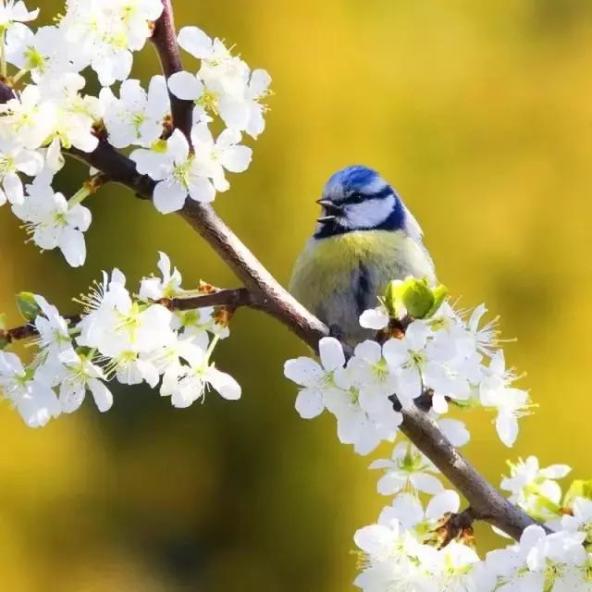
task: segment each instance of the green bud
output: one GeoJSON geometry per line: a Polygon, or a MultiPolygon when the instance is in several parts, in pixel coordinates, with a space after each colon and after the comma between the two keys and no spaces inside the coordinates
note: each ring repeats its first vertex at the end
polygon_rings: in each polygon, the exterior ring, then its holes
{"type": "Polygon", "coordinates": [[[406,314],[416,319],[424,319],[434,315],[438,310],[448,294],[447,288],[441,284],[434,288],[430,287],[427,280],[410,277],[403,281],[399,280],[394,280],[389,283],[381,300],[382,304],[386,307],[391,317],[400,318],[406,314]]]}
{"type": "Polygon", "coordinates": [[[448,295],[448,290],[446,286],[442,284],[437,285],[432,291],[434,298],[434,302],[432,307],[430,311],[428,312],[427,317],[432,317],[437,312],[448,295]]]}
{"type": "Polygon", "coordinates": [[[580,497],[592,499],[592,480],[574,480],[565,495],[563,503],[564,507],[569,507],[573,502],[575,498],[580,497]]]}
{"type": "Polygon", "coordinates": [[[413,278],[409,278],[403,283],[402,290],[402,302],[411,318],[422,319],[426,318],[434,306],[435,298],[432,290],[425,279],[419,280],[413,278]]]}
{"type": "Polygon", "coordinates": [[[403,282],[399,280],[392,280],[387,286],[383,297],[381,301],[386,308],[391,318],[399,318],[402,314],[401,287],[402,289],[403,282]]]}
{"type": "Polygon", "coordinates": [[[17,307],[24,319],[28,322],[34,321],[41,311],[41,310],[35,300],[35,294],[28,292],[22,292],[17,295],[17,307]]]}
{"type": "Polygon", "coordinates": [[[10,343],[6,333],[7,329],[6,316],[3,312],[0,315],[0,351],[4,350],[10,343]]]}

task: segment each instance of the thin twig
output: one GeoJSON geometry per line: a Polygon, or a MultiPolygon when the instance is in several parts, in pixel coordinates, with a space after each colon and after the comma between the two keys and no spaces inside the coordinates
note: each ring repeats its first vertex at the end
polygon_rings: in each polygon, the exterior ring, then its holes
{"type": "MultiPolygon", "coordinates": [[[[174,74],[183,70],[179,48],[177,43],[174,16],[171,0],[162,0],[164,9],[161,18],[156,22],[152,40],[159,56],[163,72],[167,79],[174,74]]],[[[191,135],[193,103],[189,101],[184,101],[179,99],[169,91],[169,95],[171,102],[173,126],[183,132],[191,145],[191,135]]]]}
{"type": "MultiPolygon", "coordinates": [[[[9,344],[18,341],[29,339],[39,335],[37,328],[32,322],[24,325],[5,330],[0,330],[0,343],[9,344]]],[[[74,325],[80,322],[82,316],[76,315],[64,317],[68,321],[69,325],[74,325]]]]}
{"type": "Polygon", "coordinates": [[[241,307],[248,307],[259,308],[256,300],[248,290],[244,288],[230,289],[218,290],[208,294],[204,294],[191,297],[163,298],[157,302],[171,310],[184,311],[212,307],[224,307],[234,311],[241,307]]]}
{"type": "MultiPolygon", "coordinates": [[[[211,293],[188,297],[163,298],[154,303],[164,306],[172,311],[185,311],[213,307],[223,307],[233,312],[242,307],[260,308],[256,298],[251,295],[249,291],[243,288],[235,289],[216,290],[211,293]]],[[[38,331],[33,322],[7,330],[0,330],[0,342],[11,343],[32,338],[38,335],[38,331]]],[[[81,320],[83,315],[72,315],[65,318],[70,325],[77,325],[81,320]]]]}

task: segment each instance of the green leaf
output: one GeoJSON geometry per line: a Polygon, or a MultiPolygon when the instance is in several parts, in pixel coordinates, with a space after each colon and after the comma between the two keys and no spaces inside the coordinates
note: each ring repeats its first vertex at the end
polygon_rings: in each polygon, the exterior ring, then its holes
{"type": "Polygon", "coordinates": [[[568,508],[572,504],[575,498],[580,497],[592,499],[592,480],[574,480],[566,493],[564,497],[563,506],[568,508]]]}
{"type": "Polygon", "coordinates": [[[6,320],[7,318],[5,313],[0,313],[0,331],[6,331],[7,329],[7,322],[6,320]]]}
{"type": "Polygon", "coordinates": [[[35,294],[28,292],[22,292],[17,295],[17,306],[20,313],[27,322],[32,322],[39,314],[41,310],[35,300],[35,294]]]}

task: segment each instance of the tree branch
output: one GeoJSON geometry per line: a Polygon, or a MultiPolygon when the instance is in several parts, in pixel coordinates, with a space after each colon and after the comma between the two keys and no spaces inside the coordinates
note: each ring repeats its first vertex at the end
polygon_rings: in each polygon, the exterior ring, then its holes
{"type": "MultiPolygon", "coordinates": [[[[233,270],[246,286],[248,297],[242,292],[240,298],[252,299],[249,305],[263,310],[280,321],[314,350],[318,350],[318,340],[328,334],[328,329],[321,321],[311,314],[283,288],[250,251],[216,214],[211,206],[199,204],[189,199],[180,214],[210,245],[233,270]]],[[[444,436],[433,421],[420,409],[404,409],[402,431],[440,470],[468,500],[475,517],[488,521],[515,538],[519,537],[524,528],[534,522],[526,513],[511,504],[478,473],[444,436]]],[[[155,184],[152,180],[137,173],[133,162],[110,146],[107,142],[101,141],[97,149],[90,154],[70,149],[69,154],[98,169],[114,181],[123,184],[141,197],[151,199],[155,184]]],[[[170,0],[163,0],[165,11],[156,25],[153,39],[167,77],[182,68],[176,42],[170,0]]],[[[191,104],[171,97],[174,123],[187,134],[190,129],[191,104]]]]}
{"type": "MultiPolygon", "coordinates": [[[[156,23],[152,37],[152,41],[158,53],[164,75],[167,78],[183,69],[177,39],[173,8],[171,0],[162,0],[163,12],[160,18],[156,23]]],[[[193,102],[180,100],[169,91],[169,96],[171,101],[173,124],[174,128],[180,129],[185,135],[191,145],[191,137],[193,102]]]]}
{"type": "Polygon", "coordinates": [[[73,147],[69,149],[66,153],[70,156],[102,172],[106,175],[108,181],[120,184],[133,191],[136,196],[145,199],[150,199],[153,193],[156,183],[149,177],[138,173],[134,162],[118,151],[105,140],[101,139],[95,151],[91,153],[86,153],[73,147]]]}
{"type": "Polygon", "coordinates": [[[499,528],[517,540],[524,529],[536,522],[519,508],[508,501],[487,481],[477,471],[452,445],[445,437],[434,422],[421,409],[407,409],[403,411],[404,419],[401,429],[411,442],[433,462],[444,475],[468,500],[475,518],[486,521],[499,528]]]}
{"type": "MultiPolygon", "coordinates": [[[[232,312],[241,307],[250,307],[262,309],[264,305],[258,301],[249,291],[244,288],[238,289],[230,289],[216,290],[210,293],[189,297],[163,298],[154,303],[163,306],[172,311],[185,311],[211,307],[224,307],[232,312]]],[[[0,343],[10,344],[16,341],[28,339],[39,335],[37,329],[32,322],[24,325],[7,330],[0,330],[0,343]]],[[[82,315],[72,315],[65,318],[71,326],[81,322],[82,315]]]]}

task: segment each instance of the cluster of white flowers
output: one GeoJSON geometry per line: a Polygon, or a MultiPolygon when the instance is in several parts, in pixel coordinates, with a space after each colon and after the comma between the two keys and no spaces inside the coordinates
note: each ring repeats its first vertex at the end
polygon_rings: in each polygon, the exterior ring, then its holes
{"type": "Polygon", "coordinates": [[[131,156],[140,172],[148,175],[157,182],[153,203],[162,214],[180,210],[188,197],[198,202],[207,203],[213,201],[217,193],[229,190],[226,172],[241,173],[249,167],[253,150],[241,144],[243,132],[255,139],[264,129],[264,106],[262,101],[268,94],[271,80],[267,72],[260,70],[251,71],[244,61],[231,53],[220,39],[212,39],[197,27],[185,27],[179,32],[178,41],[180,46],[201,62],[197,73],[182,71],[172,75],[168,83],[170,91],[179,99],[194,102],[192,131],[188,140],[178,129],[166,140],[157,141],[140,128],[131,130],[145,145],[133,151],[131,156]],[[225,128],[215,139],[209,127],[214,115],[219,117],[225,128]]]}
{"type": "Polygon", "coordinates": [[[384,495],[397,494],[392,503],[383,509],[377,523],[358,530],[353,539],[363,555],[362,572],[355,581],[358,586],[368,592],[406,591],[439,592],[446,590],[470,592],[587,592],[592,589],[592,482],[575,481],[564,496],[556,480],[565,477],[571,470],[565,465],[554,465],[541,469],[536,457],[510,464],[511,476],[502,480],[502,488],[512,493],[510,499],[547,527],[532,525],[525,530],[519,542],[491,552],[482,560],[475,550],[471,532],[451,532],[451,542],[446,537],[453,519],[458,513],[461,501],[456,493],[445,489],[434,475],[438,470],[409,443],[401,443],[396,447],[392,460],[377,460],[370,466],[387,470],[377,487],[384,495]],[[420,492],[433,496],[424,510],[419,497],[420,492]]]}
{"type": "Polygon", "coordinates": [[[252,157],[251,149],[240,144],[243,131],[255,138],[264,128],[262,99],[268,94],[270,77],[262,70],[251,71],[244,61],[231,55],[220,40],[212,40],[195,27],[184,28],[179,35],[180,45],[203,61],[197,77],[182,71],[171,79],[169,88],[164,76],[154,75],[145,91],[139,80],[129,79],[134,53],[143,48],[163,10],[162,0],[67,0],[64,12],[53,25],[33,29],[28,25],[37,18],[39,10],[29,11],[23,1],[3,0],[0,4],[0,77],[12,91],[12,97],[0,106],[0,207],[9,201],[15,215],[25,222],[33,241],[43,250],[59,248],[71,266],[81,266],[86,258],[84,235],[91,223],[91,212],[80,204],[93,192],[84,187],[69,200],[53,188],[55,178],[64,165],[63,151],[72,149],[87,153],[94,152],[102,136],[116,149],[133,148],[131,155],[139,171],[158,182],[154,203],[162,213],[181,209],[187,196],[202,202],[211,202],[218,193],[230,188],[224,172],[242,172],[248,168],[252,157]],[[184,99],[189,93],[197,105],[191,137],[187,138],[179,131],[171,132],[169,90],[184,99]],[[92,69],[103,87],[98,97],[84,92],[88,74],[92,69]],[[215,139],[208,126],[217,113],[227,128],[215,139]],[[189,77],[192,81],[191,90],[186,86],[189,77]]]}
{"type": "Polygon", "coordinates": [[[446,590],[467,592],[472,591],[486,592],[491,589],[491,577],[473,548],[461,541],[453,541],[443,547],[439,546],[438,530],[444,527],[449,516],[458,510],[460,503],[459,495],[449,490],[445,490],[432,498],[425,509],[417,497],[408,493],[399,495],[380,515],[378,523],[358,530],[353,539],[363,555],[363,570],[354,583],[363,590],[373,592],[401,591],[440,592],[446,590]]]}
{"type": "Polygon", "coordinates": [[[354,539],[363,556],[363,568],[355,583],[367,592],[389,592],[393,590],[427,592],[456,591],[471,592],[587,592],[592,589],[592,554],[589,549],[592,539],[592,488],[590,482],[576,481],[564,496],[556,480],[564,477],[571,471],[567,465],[554,465],[541,469],[536,457],[510,464],[511,476],[502,480],[502,488],[511,493],[510,499],[547,527],[533,525],[526,529],[518,543],[491,552],[482,560],[475,550],[471,532],[451,532],[450,541],[445,538],[449,528],[460,507],[459,495],[443,488],[433,464],[410,444],[401,442],[396,447],[391,460],[377,460],[370,467],[384,469],[385,474],[378,483],[378,491],[386,495],[397,494],[392,503],[383,509],[377,523],[358,530],[354,539]],[[424,511],[419,493],[433,495],[424,511]]]}
{"type": "MultiPolygon", "coordinates": [[[[455,446],[463,446],[470,436],[463,422],[446,416],[452,404],[459,409],[479,407],[494,410],[497,435],[506,446],[513,446],[518,434],[518,419],[531,408],[528,393],[512,386],[516,376],[506,368],[503,351],[499,349],[494,322],[481,326],[486,309],[480,305],[470,316],[457,313],[443,296],[443,286],[431,290],[425,282],[409,278],[403,282],[391,282],[378,308],[362,313],[360,325],[377,332],[375,340],[367,340],[356,346],[347,361],[341,344],[334,338],[323,338],[319,344],[319,362],[307,356],[286,362],[285,375],[300,386],[295,408],[303,418],[314,418],[326,409],[336,416],[340,442],[353,445],[357,453],[368,454],[383,441],[394,441],[405,410],[420,402],[455,446]]],[[[592,482],[575,482],[565,496],[557,482],[571,471],[565,464],[540,469],[537,457],[509,464],[511,474],[500,483],[512,501],[545,526],[529,526],[518,543],[490,553],[483,560],[475,550],[470,515],[463,523],[458,494],[444,488],[438,468],[409,442],[399,441],[389,459],[374,460],[369,468],[384,471],[377,484],[379,494],[396,497],[381,513],[376,523],[358,530],[354,538],[361,555],[361,572],[354,583],[366,592],[562,592],[592,591],[592,554],[587,550],[592,541],[592,482]],[[425,509],[421,499],[430,496],[425,509]]]]}
{"type": "Polygon", "coordinates": [[[128,385],[145,382],[153,388],[160,384],[160,395],[170,397],[174,407],[184,408],[203,398],[207,390],[213,387],[224,399],[235,400],[241,397],[241,387],[231,376],[219,370],[211,361],[214,349],[219,340],[229,336],[228,328],[212,307],[187,311],[171,311],[158,301],[188,295],[181,287],[182,278],[177,269],[172,269],[168,257],[161,253],[159,263],[162,276],[142,279],[138,296],[134,297],[127,289],[125,276],[117,269],[104,277],[82,301],[86,309],[82,316],[73,320],[62,317],[56,308],[39,295],[26,295],[29,321],[34,324],[38,349],[31,363],[26,366],[15,352],[0,351],[0,386],[6,398],[13,403],[27,424],[32,427],[42,426],[62,413],[71,413],[80,407],[87,392],[91,393],[99,410],[107,412],[114,400],[106,383],[113,379],[128,385]]]}
{"type": "Polygon", "coordinates": [[[525,529],[519,542],[502,549],[492,551],[482,560],[471,545],[455,539],[444,546],[438,545],[438,533],[446,529],[447,512],[454,512],[458,504],[452,492],[446,491],[432,499],[425,512],[417,498],[407,494],[399,496],[392,505],[384,510],[377,524],[364,527],[356,532],[355,541],[364,557],[364,569],[354,583],[364,591],[373,592],[409,591],[418,592],[440,592],[445,591],[474,592],[589,592],[592,588],[592,555],[587,549],[586,528],[592,527],[591,500],[579,498],[577,507],[585,506],[588,512],[586,519],[566,516],[566,521],[577,522],[578,528],[568,525],[556,532],[549,533],[540,526],[534,525],[525,529]]]}
{"type": "MultiPolygon", "coordinates": [[[[496,349],[496,334],[490,324],[480,328],[480,322],[486,311],[482,305],[466,320],[445,301],[431,318],[411,320],[403,335],[382,341],[367,340],[357,346],[347,364],[340,342],[333,338],[324,338],[319,342],[320,364],[310,358],[290,359],[285,366],[285,375],[302,387],[296,402],[296,408],[303,418],[314,418],[326,408],[337,417],[339,441],[354,445],[357,452],[364,454],[371,452],[383,440],[392,441],[402,420],[400,410],[413,405],[418,398],[429,396],[434,419],[438,419],[449,411],[449,402],[459,406],[481,406],[495,411],[497,432],[503,443],[512,447],[518,434],[518,418],[529,410],[528,392],[511,387],[515,376],[505,368],[503,351],[496,349]],[[392,405],[395,397],[398,405],[392,405]]],[[[448,420],[441,423],[443,430],[456,445],[464,444],[468,433],[461,422],[448,420]]],[[[387,329],[389,318],[378,311],[369,311],[362,316],[363,326],[381,330],[387,329]],[[384,319],[379,323],[374,322],[378,317],[384,319]]]]}

